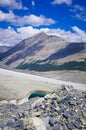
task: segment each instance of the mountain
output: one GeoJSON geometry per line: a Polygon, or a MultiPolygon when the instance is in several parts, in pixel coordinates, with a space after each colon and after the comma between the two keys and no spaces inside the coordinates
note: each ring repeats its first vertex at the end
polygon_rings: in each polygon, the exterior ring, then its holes
{"type": "Polygon", "coordinates": [[[67,42],[63,39],[59,37],[52,35],[48,35],[43,32],[36,34],[29,38],[22,41],[18,44],[10,49],[6,52],[0,55],[0,56],[1,63],[5,63],[3,64],[10,66],[14,68],[21,69],[25,69],[40,70],[45,71],[55,69],[53,70],[60,69],[65,69],[67,68],[68,64],[69,66],[75,64],[73,65],[77,67],[73,69],[77,69],[78,68],[77,65],[83,68],[83,64],[86,65],[86,59],[85,61],[86,53],[86,43],[69,43],[67,42]],[[66,65],[66,68],[64,66],[62,65],[66,65]]]}
{"type": "Polygon", "coordinates": [[[0,54],[5,52],[7,51],[12,47],[6,46],[0,46],[0,54]]]}

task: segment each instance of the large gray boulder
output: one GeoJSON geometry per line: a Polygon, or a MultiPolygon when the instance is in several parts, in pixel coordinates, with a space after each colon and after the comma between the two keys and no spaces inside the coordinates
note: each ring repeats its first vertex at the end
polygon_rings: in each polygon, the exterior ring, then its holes
{"type": "Polygon", "coordinates": [[[47,130],[45,124],[41,119],[37,117],[33,117],[33,119],[32,117],[29,123],[30,126],[36,130],[47,130]]]}

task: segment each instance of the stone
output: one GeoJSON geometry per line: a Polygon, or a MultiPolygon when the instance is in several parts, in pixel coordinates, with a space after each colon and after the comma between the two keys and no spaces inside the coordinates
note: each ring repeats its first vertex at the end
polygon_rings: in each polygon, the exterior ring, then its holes
{"type": "Polygon", "coordinates": [[[48,99],[47,102],[48,105],[51,104],[51,99],[48,99]]]}
{"type": "Polygon", "coordinates": [[[64,90],[65,90],[69,93],[74,91],[74,90],[72,85],[68,86],[70,85],[63,85],[61,86],[63,91],[64,90]]]}
{"type": "Polygon", "coordinates": [[[22,113],[22,117],[25,118],[23,117],[28,117],[29,113],[28,115],[28,111],[26,111],[22,113]]]}
{"type": "Polygon", "coordinates": [[[74,125],[72,123],[68,123],[67,127],[69,127],[67,128],[71,130],[75,129],[74,125]]]}
{"type": "Polygon", "coordinates": [[[47,100],[49,99],[60,100],[60,97],[55,93],[49,93],[51,94],[48,94],[43,98],[47,100]]]}
{"type": "MultiPolygon", "coordinates": [[[[53,93],[50,98],[53,99],[57,99],[57,95],[54,93],[53,93]]],[[[58,99],[60,100],[59,96],[58,99]]]]}
{"type": "Polygon", "coordinates": [[[60,107],[58,105],[57,107],[53,109],[56,111],[59,111],[60,109],[60,107]]]}
{"type": "Polygon", "coordinates": [[[82,114],[85,119],[86,117],[86,112],[84,111],[82,111],[82,114]]]}
{"type": "Polygon", "coordinates": [[[47,94],[44,98],[46,100],[50,99],[51,95],[51,93],[47,94]]]}
{"type": "Polygon", "coordinates": [[[24,119],[22,118],[18,120],[16,127],[20,129],[24,129],[24,119]]]}
{"type": "Polygon", "coordinates": [[[53,129],[49,126],[45,128],[48,130],[52,130],[53,129]]]}
{"type": "Polygon", "coordinates": [[[80,122],[76,121],[72,124],[78,129],[80,129],[81,125],[80,126],[80,122]]]}
{"type": "Polygon", "coordinates": [[[0,124],[0,128],[3,129],[5,126],[5,124],[0,124]]]}
{"type": "Polygon", "coordinates": [[[43,117],[47,117],[48,115],[48,113],[43,113],[43,117]]]}
{"type": "Polygon", "coordinates": [[[53,127],[53,129],[51,130],[63,130],[62,126],[58,123],[53,127]]]}
{"type": "Polygon", "coordinates": [[[51,104],[54,105],[55,104],[55,100],[53,99],[51,99],[51,104]]]}
{"type": "Polygon", "coordinates": [[[39,98],[39,99],[35,101],[32,105],[32,107],[34,107],[38,104],[42,103],[44,100],[44,98],[39,98]]]}
{"type": "Polygon", "coordinates": [[[85,126],[86,126],[86,120],[82,118],[83,119],[80,119],[81,124],[85,126]]]}
{"type": "Polygon", "coordinates": [[[54,126],[54,119],[51,117],[50,116],[49,121],[50,126],[54,126]]]}
{"type": "Polygon", "coordinates": [[[77,105],[76,101],[75,102],[74,100],[69,102],[70,104],[71,105],[76,106],[77,105]]]}
{"type": "Polygon", "coordinates": [[[53,117],[57,116],[57,112],[53,112],[51,113],[52,117],[53,117]]]}
{"type": "Polygon", "coordinates": [[[64,111],[63,116],[67,119],[71,117],[70,112],[68,111],[64,111]]]}
{"type": "Polygon", "coordinates": [[[62,99],[61,99],[59,103],[64,103],[69,101],[72,97],[71,96],[67,96],[65,97],[62,99]]]}
{"type": "Polygon", "coordinates": [[[4,116],[3,115],[0,111],[0,116],[4,116]]]}
{"type": "Polygon", "coordinates": [[[34,130],[46,130],[46,128],[45,124],[41,119],[37,117],[34,117],[30,119],[29,124],[30,126],[34,128],[34,130]]]}
{"type": "Polygon", "coordinates": [[[42,120],[45,124],[46,128],[49,128],[50,124],[49,126],[49,117],[48,116],[43,118],[42,119],[42,120]]]}
{"type": "Polygon", "coordinates": [[[24,130],[29,124],[29,120],[26,118],[24,118],[23,120],[24,130]]]}
{"type": "Polygon", "coordinates": [[[38,112],[34,112],[32,113],[32,117],[38,117],[42,114],[41,113],[39,110],[38,112]]]}
{"type": "Polygon", "coordinates": [[[54,107],[56,108],[58,105],[57,100],[54,100],[54,107]]]}
{"type": "Polygon", "coordinates": [[[15,125],[15,123],[14,119],[9,119],[7,122],[7,126],[12,127],[16,126],[15,125]]]}

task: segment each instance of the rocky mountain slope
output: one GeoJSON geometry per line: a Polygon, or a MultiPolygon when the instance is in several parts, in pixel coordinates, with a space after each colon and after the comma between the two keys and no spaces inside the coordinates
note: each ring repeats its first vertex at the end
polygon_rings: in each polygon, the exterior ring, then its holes
{"type": "Polygon", "coordinates": [[[82,67],[86,65],[86,59],[85,61],[86,53],[86,43],[69,43],[67,42],[63,39],[59,37],[45,34],[46,33],[41,32],[29,38],[24,40],[6,52],[0,55],[0,58],[1,62],[7,65],[15,68],[15,67],[19,69],[30,69],[34,70],[35,67],[37,71],[38,70],[47,71],[47,69],[43,70],[43,68],[48,68],[48,70],[55,70],[62,69],[62,68],[66,69],[65,66],[73,66],[73,63],[76,67],[75,68],[73,67],[72,69],[76,69],[80,64],[80,68],[78,69],[84,68],[82,67]],[[56,66],[60,66],[59,68],[56,66]]]}
{"type": "Polygon", "coordinates": [[[0,54],[5,52],[9,50],[11,47],[5,46],[0,46],[0,54]]]}

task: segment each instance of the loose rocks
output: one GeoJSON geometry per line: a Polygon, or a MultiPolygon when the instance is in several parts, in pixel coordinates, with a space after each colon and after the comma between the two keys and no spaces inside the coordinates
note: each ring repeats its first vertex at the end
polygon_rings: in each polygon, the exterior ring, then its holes
{"type": "Polygon", "coordinates": [[[0,105],[0,130],[85,130],[86,128],[86,92],[79,91],[72,88],[74,87],[70,86],[66,86],[62,85],[60,89],[58,89],[55,91],[46,95],[44,98],[39,98],[35,100],[34,99],[30,99],[25,103],[24,103],[21,105],[17,105],[9,103],[4,103],[0,105]]]}

